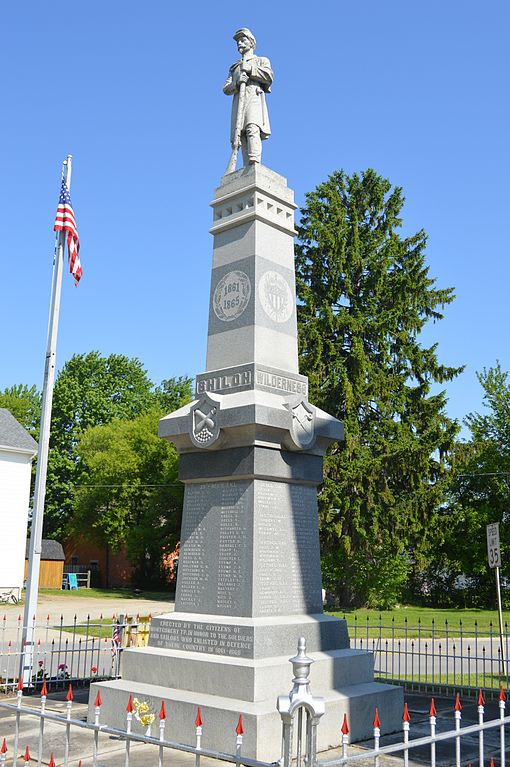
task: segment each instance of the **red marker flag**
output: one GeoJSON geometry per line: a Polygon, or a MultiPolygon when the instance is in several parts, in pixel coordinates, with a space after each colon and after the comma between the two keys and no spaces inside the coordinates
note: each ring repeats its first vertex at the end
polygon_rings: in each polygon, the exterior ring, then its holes
{"type": "Polygon", "coordinates": [[[80,243],[69,191],[64,177],[62,181],[60,195],[54,228],[54,231],[63,231],[67,233],[68,255],[70,273],[71,273],[77,286],[82,276],[82,269],[79,255],[80,243]]]}

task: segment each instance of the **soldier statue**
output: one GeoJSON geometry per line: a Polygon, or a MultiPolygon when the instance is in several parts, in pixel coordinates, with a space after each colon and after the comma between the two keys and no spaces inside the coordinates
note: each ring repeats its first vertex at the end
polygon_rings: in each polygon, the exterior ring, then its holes
{"type": "Polygon", "coordinates": [[[262,145],[261,141],[268,138],[271,132],[265,98],[265,94],[269,92],[274,77],[269,59],[255,55],[256,39],[248,28],[240,28],[233,36],[242,58],[231,66],[223,90],[226,95],[233,95],[231,123],[231,135],[232,155],[226,173],[233,172],[235,168],[239,146],[242,146],[243,166],[261,162],[262,145]]]}

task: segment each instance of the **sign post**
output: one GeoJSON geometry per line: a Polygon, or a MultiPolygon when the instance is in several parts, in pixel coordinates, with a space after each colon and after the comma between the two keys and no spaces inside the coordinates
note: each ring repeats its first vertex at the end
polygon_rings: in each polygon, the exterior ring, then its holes
{"type": "Polygon", "coordinates": [[[502,606],[501,599],[500,578],[501,556],[499,534],[499,522],[486,525],[488,558],[489,566],[495,569],[498,610],[500,641],[501,671],[503,677],[507,676],[505,671],[506,665],[504,650],[503,625],[502,606]]]}

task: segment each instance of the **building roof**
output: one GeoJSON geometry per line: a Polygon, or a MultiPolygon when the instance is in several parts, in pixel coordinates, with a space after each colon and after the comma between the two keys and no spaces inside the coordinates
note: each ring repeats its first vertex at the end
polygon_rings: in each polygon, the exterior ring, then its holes
{"type": "Polygon", "coordinates": [[[4,408],[0,408],[0,448],[6,448],[10,450],[18,450],[22,452],[29,452],[35,454],[38,447],[37,443],[24,427],[15,419],[8,409],[4,408]]]}
{"type": "MultiPolygon", "coordinates": [[[[41,560],[65,561],[64,551],[61,543],[57,541],[49,539],[43,539],[42,541],[41,560]]],[[[25,558],[28,559],[29,553],[29,539],[27,539],[26,546],[25,558]]]]}

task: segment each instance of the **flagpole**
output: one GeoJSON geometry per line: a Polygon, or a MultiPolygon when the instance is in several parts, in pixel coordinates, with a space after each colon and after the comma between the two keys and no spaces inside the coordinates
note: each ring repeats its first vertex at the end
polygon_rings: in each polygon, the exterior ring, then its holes
{"type": "MultiPolygon", "coordinates": [[[[20,670],[24,686],[30,685],[33,673],[35,620],[37,609],[44,510],[53,394],[55,374],[56,352],[66,232],[61,230],[57,235],[57,245],[53,268],[52,291],[51,297],[42,399],[41,416],[34,498],[34,504],[30,536],[26,596],[23,625],[20,670]]],[[[72,156],[68,155],[62,166],[62,176],[66,181],[67,187],[70,191],[72,163],[72,156]]]]}

